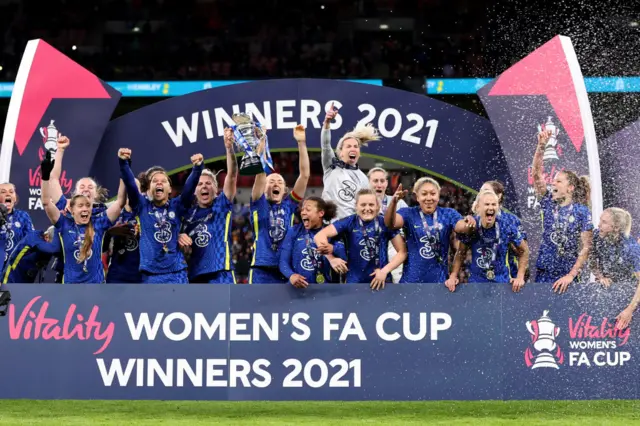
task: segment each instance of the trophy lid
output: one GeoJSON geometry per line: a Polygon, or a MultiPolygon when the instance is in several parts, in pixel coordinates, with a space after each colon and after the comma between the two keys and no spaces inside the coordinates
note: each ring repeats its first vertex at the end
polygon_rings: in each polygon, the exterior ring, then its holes
{"type": "Polygon", "coordinates": [[[251,123],[253,121],[250,115],[244,112],[239,112],[241,113],[234,113],[232,116],[232,120],[238,125],[251,123]]]}

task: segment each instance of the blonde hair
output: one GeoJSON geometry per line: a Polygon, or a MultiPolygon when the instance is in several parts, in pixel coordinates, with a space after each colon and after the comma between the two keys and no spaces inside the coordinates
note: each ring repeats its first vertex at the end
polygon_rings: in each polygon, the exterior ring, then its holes
{"type": "Polygon", "coordinates": [[[72,196],[80,195],[77,191],[77,187],[80,181],[84,179],[90,180],[94,184],[96,192],[96,198],[93,202],[100,203],[104,203],[108,198],[108,190],[97,183],[93,178],[89,177],[85,177],[78,179],[75,186],[73,191],[72,196]]]}
{"type": "Polygon", "coordinates": [[[611,215],[614,227],[620,234],[627,238],[630,236],[632,224],[632,216],[628,211],[621,208],[613,207],[604,210],[603,214],[607,212],[611,215]]]}
{"type": "MultiPolygon", "coordinates": [[[[478,210],[478,205],[481,198],[485,195],[492,195],[496,197],[499,206],[500,202],[500,198],[496,193],[495,191],[491,190],[483,190],[485,191],[481,191],[477,194],[475,199],[472,205],[471,209],[474,214],[477,214],[478,210]]],[[[496,215],[500,215],[501,211],[499,208],[496,215]]]]}
{"type": "Polygon", "coordinates": [[[422,177],[415,182],[413,188],[413,192],[417,194],[421,187],[425,185],[426,184],[431,184],[436,187],[437,191],[439,192],[441,191],[441,187],[439,183],[434,179],[429,177],[422,177]]]}
{"type": "Polygon", "coordinates": [[[384,174],[387,179],[388,177],[388,172],[384,169],[380,167],[374,167],[368,171],[367,176],[369,179],[375,173],[380,172],[384,174]]]}
{"type": "Polygon", "coordinates": [[[373,195],[376,200],[377,205],[379,203],[378,199],[374,190],[367,188],[363,188],[358,191],[356,195],[355,202],[357,204],[360,197],[366,195],[373,195]]]}
{"type": "Polygon", "coordinates": [[[364,125],[358,125],[351,131],[345,134],[339,141],[336,148],[336,153],[338,153],[338,158],[341,151],[344,141],[348,139],[355,139],[358,143],[359,147],[365,146],[366,147],[370,141],[376,141],[380,139],[380,136],[377,129],[370,123],[364,125]]]}

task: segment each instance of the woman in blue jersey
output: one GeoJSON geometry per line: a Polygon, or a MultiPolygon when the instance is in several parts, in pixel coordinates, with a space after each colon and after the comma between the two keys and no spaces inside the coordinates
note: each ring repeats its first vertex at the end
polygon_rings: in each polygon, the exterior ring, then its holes
{"type": "Polygon", "coordinates": [[[55,226],[51,226],[46,232],[31,230],[26,235],[14,248],[8,259],[6,267],[2,275],[2,284],[15,283],[29,283],[40,282],[44,279],[43,272],[51,259],[52,255],[61,252],[61,246],[59,238],[53,238],[55,226]]]}
{"type": "MultiPolygon", "coordinates": [[[[504,210],[503,206],[504,202],[504,186],[501,182],[493,180],[485,182],[480,189],[480,193],[487,191],[492,191],[498,196],[501,220],[513,224],[519,231],[525,243],[527,239],[526,233],[523,228],[520,220],[517,216],[504,210]]],[[[462,235],[472,234],[477,226],[474,215],[479,214],[476,210],[477,203],[473,203],[472,214],[467,216],[456,224],[455,230],[457,234],[462,235]]],[[[516,248],[510,244],[507,259],[507,265],[509,269],[510,278],[516,278],[518,271],[517,256],[518,256],[516,248]]],[[[526,272],[525,277],[526,280],[526,272]]]]}
{"type": "MultiPolygon", "coordinates": [[[[114,227],[110,229],[107,237],[109,240],[109,249],[108,270],[106,280],[107,283],[142,283],[142,278],[139,270],[140,264],[140,256],[139,243],[140,229],[138,220],[130,205],[129,201],[127,196],[127,201],[118,218],[114,227]]],[[[136,179],[136,185],[140,190],[140,181],[136,179]]]]}
{"type": "MultiPolygon", "coordinates": [[[[69,200],[64,195],[63,187],[68,191],[72,182],[66,178],[62,171],[62,164],[65,151],[70,145],[70,139],[62,134],[58,134],[57,146],[54,160],[50,162],[52,169],[40,169],[44,180],[45,174],[49,182],[49,190],[51,198],[56,207],[66,215],[70,217],[69,200]]],[[[92,206],[92,215],[96,216],[104,212],[107,208],[105,203],[106,197],[106,190],[99,186],[93,178],[85,177],[77,181],[73,191],[71,195],[83,195],[88,199],[92,206]]],[[[56,276],[55,281],[58,283],[62,282],[64,262],[62,257],[62,253],[59,253],[54,261],[53,268],[56,272],[56,276]]],[[[47,151],[47,158],[51,155],[51,151],[47,151]]],[[[59,239],[57,233],[53,239],[59,239]]]]}
{"type": "Polygon", "coordinates": [[[538,143],[533,162],[533,175],[535,191],[541,206],[543,222],[543,235],[536,266],[537,270],[536,282],[543,283],[553,283],[552,287],[555,292],[564,293],[570,284],[577,280],[588,259],[592,241],[592,233],[593,227],[590,209],[590,185],[587,177],[579,177],[573,172],[565,170],[557,173],[554,178],[551,191],[547,191],[547,186],[544,179],[543,156],[545,145],[550,136],[550,132],[543,131],[538,134],[538,143]]]}
{"type": "Polygon", "coordinates": [[[140,270],[143,283],[152,284],[188,284],[187,265],[183,254],[178,247],[178,237],[182,222],[193,202],[195,190],[203,168],[203,156],[200,154],[192,155],[191,160],[193,167],[180,196],[170,200],[171,183],[167,174],[162,169],[151,172],[149,176],[149,187],[145,197],[139,191],[128,161],[131,157],[131,150],[123,148],[119,150],[121,176],[126,188],[131,208],[139,219],[140,231],[140,270]]]}
{"type": "MultiPolygon", "coordinates": [[[[107,231],[116,221],[125,202],[124,184],[121,182],[117,200],[103,213],[96,216],[92,215],[92,201],[83,194],[74,195],[70,202],[71,217],[62,214],[53,202],[49,189],[49,183],[43,174],[41,196],[43,206],[48,217],[58,231],[64,257],[63,283],[103,283],[105,279],[103,263],[101,257],[104,236],[107,231]]],[[[45,169],[50,170],[51,166],[46,157],[43,163],[45,169]]]]}
{"type": "Polygon", "coordinates": [[[524,277],[529,257],[529,249],[518,229],[510,219],[504,220],[500,209],[498,197],[493,191],[483,191],[477,195],[477,216],[473,218],[477,224],[472,235],[458,234],[459,244],[449,278],[445,284],[450,291],[455,291],[455,287],[459,282],[458,275],[464,263],[468,248],[472,251],[471,273],[469,281],[476,283],[480,282],[511,283],[514,292],[519,292],[524,285],[524,277]],[[518,272],[516,278],[510,278],[506,260],[510,244],[514,245],[518,254],[518,272]]]}
{"type": "Polygon", "coordinates": [[[224,141],[226,150],[227,172],[223,186],[223,191],[218,195],[218,189],[216,177],[210,170],[205,169],[200,177],[195,193],[197,204],[188,213],[183,221],[183,230],[185,234],[181,235],[180,247],[190,247],[190,255],[188,263],[189,279],[191,283],[236,284],[233,268],[231,242],[231,232],[233,201],[236,194],[238,170],[237,161],[234,150],[234,142],[233,131],[227,127],[224,134],[224,141]]]}
{"type": "MultiPolygon", "coordinates": [[[[381,206],[381,210],[380,213],[384,216],[390,204],[393,199],[393,195],[387,195],[386,193],[388,186],[388,174],[385,169],[378,167],[373,167],[367,174],[369,181],[370,188],[375,192],[381,206]]],[[[391,272],[393,283],[399,283],[403,272],[403,265],[400,265],[391,272]]],[[[400,199],[397,204],[396,210],[399,210],[408,206],[404,200],[400,199]]],[[[389,244],[388,251],[389,258],[392,258],[396,253],[392,244],[389,244]]],[[[401,228],[400,233],[404,236],[401,228]]]]}
{"type": "Polygon", "coordinates": [[[311,283],[322,284],[326,282],[331,283],[339,282],[339,275],[345,274],[348,269],[345,261],[346,255],[342,242],[332,242],[334,246],[332,254],[321,255],[318,251],[314,239],[315,235],[326,226],[325,222],[329,222],[335,217],[337,208],[334,203],[326,201],[319,197],[309,197],[303,201],[300,217],[302,222],[288,230],[280,254],[280,271],[294,287],[305,288],[311,283]]]}
{"type": "Polygon", "coordinates": [[[3,234],[6,241],[4,251],[0,252],[0,271],[5,266],[10,254],[18,243],[33,229],[32,221],[29,215],[26,211],[17,209],[18,199],[15,186],[10,183],[0,184],[0,204],[4,204],[7,210],[5,217],[5,223],[0,228],[0,233],[3,234]]]}
{"type": "Polygon", "coordinates": [[[626,210],[614,207],[604,210],[600,218],[598,229],[594,230],[592,250],[590,254],[589,264],[591,271],[595,276],[597,281],[607,288],[612,285],[616,286],[634,284],[636,287],[636,291],[630,303],[617,317],[616,328],[621,329],[628,327],[640,301],[640,246],[636,240],[630,236],[632,221],[631,215],[626,210]]]}
{"type": "Polygon", "coordinates": [[[299,176],[291,192],[286,195],[286,184],[282,176],[277,173],[272,173],[267,177],[265,173],[256,175],[251,195],[250,212],[250,220],[254,230],[254,237],[253,256],[248,283],[253,284],[286,283],[286,279],[279,270],[279,251],[287,231],[293,224],[294,216],[300,201],[305,195],[310,173],[310,165],[306,142],[305,126],[299,125],[293,130],[293,135],[298,144],[299,156],[299,176]]]}
{"type": "Polygon", "coordinates": [[[399,229],[403,228],[408,251],[408,258],[403,267],[403,274],[400,283],[444,283],[447,278],[448,270],[449,249],[452,245],[455,225],[462,217],[456,210],[437,206],[440,199],[440,184],[430,177],[424,177],[414,183],[413,191],[419,206],[397,210],[398,201],[407,194],[400,184],[385,214],[385,224],[391,229],[399,229]]]}
{"type": "Polygon", "coordinates": [[[384,288],[385,283],[390,282],[390,272],[407,259],[407,250],[404,240],[399,232],[389,229],[385,224],[384,218],[379,214],[380,206],[374,191],[367,189],[361,189],[356,196],[356,214],[336,221],[319,232],[314,238],[319,253],[324,255],[333,253],[333,247],[329,242],[329,238],[342,237],[345,242],[347,253],[347,270],[346,283],[371,283],[371,288],[376,289],[384,288]],[[387,245],[391,241],[397,253],[392,259],[388,259],[387,245]]]}

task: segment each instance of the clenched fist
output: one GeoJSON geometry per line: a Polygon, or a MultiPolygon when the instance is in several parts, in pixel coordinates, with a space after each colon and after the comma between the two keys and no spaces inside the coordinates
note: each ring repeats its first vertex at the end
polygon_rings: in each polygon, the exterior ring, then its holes
{"type": "Polygon", "coordinates": [[[61,134],[58,135],[57,144],[57,149],[62,150],[64,151],[70,144],[69,138],[61,134]]]}
{"type": "Polygon", "coordinates": [[[191,155],[191,160],[192,164],[198,166],[202,164],[203,162],[203,155],[201,154],[196,154],[192,156],[191,155]]]}
{"type": "Polygon", "coordinates": [[[131,153],[132,153],[131,149],[125,148],[120,148],[118,151],[118,157],[123,160],[130,160],[131,158],[131,153]]]}

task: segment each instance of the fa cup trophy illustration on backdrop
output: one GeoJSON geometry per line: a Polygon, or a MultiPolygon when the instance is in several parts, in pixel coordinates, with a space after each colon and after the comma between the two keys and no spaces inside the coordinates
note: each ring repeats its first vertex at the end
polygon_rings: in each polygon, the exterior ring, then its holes
{"type": "Polygon", "coordinates": [[[45,149],[53,154],[57,151],[57,141],[59,133],[57,129],[54,124],[54,120],[50,120],[50,124],[46,127],[40,127],[39,131],[43,139],[45,149]]]}
{"type": "Polygon", "coordinates": [[[526,327],[532,337],[533,348],[539,353],[535,357],[535,361],[530,347],[526,349],[525,356],[525,361],[528,367],[533,369],[540,368],[552,368],[559,369],[558,364],[562,364],[564,360],[563,354],[555,340],[559,334],[560,328],[554,324],[548,315],[550,311],[544,310],[543,315],[537,320],[526,322],[526,327]]]}
{"type": "Polygon", "coordinates": [[[551,115],[549,116],[547,122],[542,126],[538,125],[538,131],[551,131],[551,134],[545,146],[545,149],[543,157],[543,162],[555,162],[559,160],[558,154],[557,137],[559,133],[559,128],[553,123],[551,115]]]}
{"type": "Polygon", "coordinates": [[[273,164],[269,150],[268,139],[265,131],[262,127],[259,122],[253,120],[249,114],[243,113],[234,113],[231,119],[236,123],[232,128],[234,132],[236,145],[239,151],[244,153],[239,169],[240,175],[255,175],[265,172],[269,169],[273,170],[273,164]]]}

